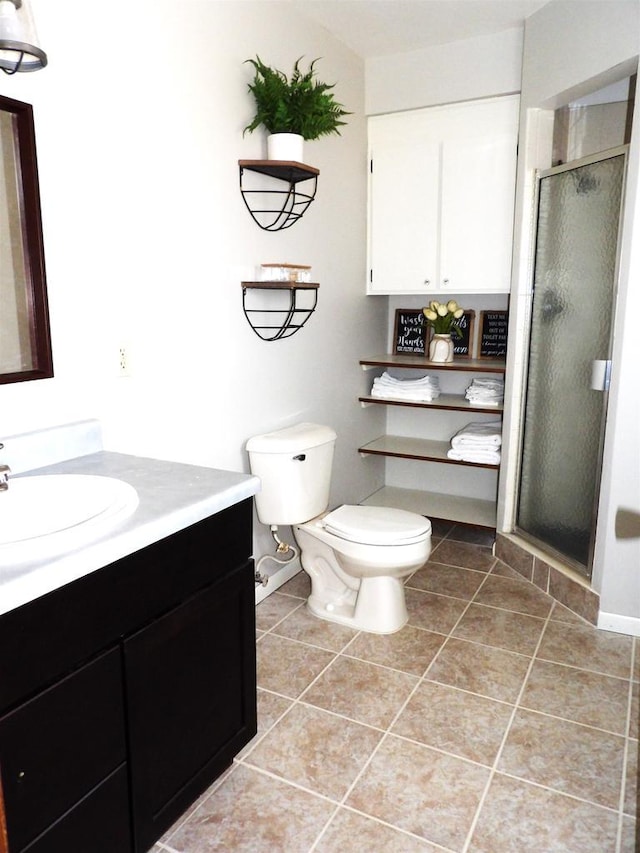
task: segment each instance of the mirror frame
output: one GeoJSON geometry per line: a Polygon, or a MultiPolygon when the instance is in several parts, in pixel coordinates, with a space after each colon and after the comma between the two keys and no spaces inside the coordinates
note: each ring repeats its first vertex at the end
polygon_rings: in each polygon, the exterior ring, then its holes
{"type": "Polygon", "coordinates": [[[53,377],[53,365],[44,256],[44,251],[33,111],[32,105],[0,95],[0,110],[14,114],[14,140],[21,192],[22,214],[21,228],[25,250],[27,300],[32,356],[32,367],[23,371],[4,373],[0,372],[0,384],[4,384],[53,377]]]}

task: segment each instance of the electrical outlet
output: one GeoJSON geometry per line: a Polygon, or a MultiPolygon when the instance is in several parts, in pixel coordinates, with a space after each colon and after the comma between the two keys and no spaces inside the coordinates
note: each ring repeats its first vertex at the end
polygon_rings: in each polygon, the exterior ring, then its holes
{"type": "Polygon", "coordinates": [[[128,352],[126,345],[120,344],[118,351],[118,370],[119,376],[124,377],[130,376],[128,352]]]}

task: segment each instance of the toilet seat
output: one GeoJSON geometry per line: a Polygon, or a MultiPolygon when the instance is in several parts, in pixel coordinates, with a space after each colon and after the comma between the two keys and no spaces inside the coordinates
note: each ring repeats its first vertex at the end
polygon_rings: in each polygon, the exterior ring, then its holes
{"type": "Polygon", "coordinates": [[[388,546],[413,544],[424,540],[431,532],[430,520],[415,513],[387,507],[342,505],[322,518],[322,527],[329,533],[350,542],[372,545],[384,545],[388,546]]]}

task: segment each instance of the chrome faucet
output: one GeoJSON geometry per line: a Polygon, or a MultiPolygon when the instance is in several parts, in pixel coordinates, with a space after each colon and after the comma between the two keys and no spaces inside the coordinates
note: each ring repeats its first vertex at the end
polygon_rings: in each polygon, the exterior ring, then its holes
{"type": "MultiPolygon", "coordinates": [[[[8,490],[9,485],[8,480],[11,470],[8,464],[0,464],[0,491],[4,491],[8,490]]],[[[4,446],[1,442],[0,445],[0,450],[2,450],[4,446]]]]}

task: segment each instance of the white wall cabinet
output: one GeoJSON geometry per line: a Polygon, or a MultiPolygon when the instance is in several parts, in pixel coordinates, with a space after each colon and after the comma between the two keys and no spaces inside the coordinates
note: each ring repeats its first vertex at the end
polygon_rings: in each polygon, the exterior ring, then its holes
{"type": "Polygon", "coordinates": [[[493,98],[369,118],[368,294],[422,294],[507,293],[510,289],[519,102],[518,95],[493,98]]]}

